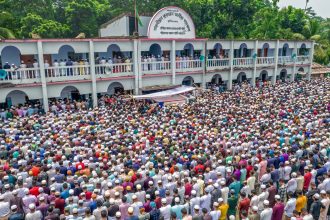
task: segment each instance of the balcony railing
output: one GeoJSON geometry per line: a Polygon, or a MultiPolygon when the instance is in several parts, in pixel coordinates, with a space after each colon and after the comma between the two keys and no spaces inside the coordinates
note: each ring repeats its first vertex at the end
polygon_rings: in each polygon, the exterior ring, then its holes
{"type": "Polygon", "coordinates": [[[166,73],[164,74],[171,73],[171,61],[158,61],[156,62],[142,62],[141,65],[142,73],[145,74],[162,73],[166,73]]]}
{"type": "Polygon", "coordinates": [[[308,56],[297,56],[297,63],[307,64],[310,63],[310,57],[308,56]]]}
{"type": "Polygon", "coordinates": [[[26,80],[30,82],[39,81],[40,81],[40,72],[39,68],[21,68],[17,69],[9,69],[5,70],[6,72],[7,73],[5,78],[3,79],[0,80],[2,81],[19,81],[26,80]]]}
{"type": "Polygon", "coordinates": [[[233,63],[234,66],[237,67],[244,67],[253,66],[254,63],[253,58],[234,58],[233,63]]]}
{"type": "Polygon", "coordinates": [[[96,73],[96,75],[108,75],[112,76],[129,75],[133,73],[133,64],[131,63],[121,63],[119,64],[101,64],[95,65],[96,73]]]}
{"type": "Polygon", "coordinates": [[[49,67],[45,68],[46,79],[47,78],[57,78],[66,77],[79,76],[83,76],[90,75],[90,66],[88,65],[79,65],[77,66],[67,66],[49,67]]]}
{"type": "Polygon", "coordinates": [[[228,59],[208,59],[207,62],[207,70],[211,70],[222,69],[229,67],[230,60],[228,59]]]}
{"type": "Polygon", "coordinates": [[[177,72],[183,72],[194,71],[198,71],[202,70],[202,62],[199,60],[189,60],[185,61],[176,61],[176,68],[177,72]]]}
{"type": "Polygon", "coordinates": [[[293,64],[294,61],[293,60],[291,56],[280,56],[278,59],[278,64],[284,65],[287,64],[293,64]]]}
{"type": "Polygon", "coordinates": [[[257,65],[260,66],[265,66],[274,65],[275,63],[275,58],[273,57],[258,57],[257,60],[257,65]]]}

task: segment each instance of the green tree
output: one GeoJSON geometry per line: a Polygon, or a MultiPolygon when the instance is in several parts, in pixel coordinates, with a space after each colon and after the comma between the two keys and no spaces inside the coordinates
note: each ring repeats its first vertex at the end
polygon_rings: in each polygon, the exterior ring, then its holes
{"type": "Polygon", "coordinates": [[[73,36],[75,36],[82,32],[86,34],[86,36],[91,37],[96,37],[98,32],[98,27],[96,13],[96,0],[72,0],[65,8],[65,12],[66,22],[70,27],[73,36]]]}

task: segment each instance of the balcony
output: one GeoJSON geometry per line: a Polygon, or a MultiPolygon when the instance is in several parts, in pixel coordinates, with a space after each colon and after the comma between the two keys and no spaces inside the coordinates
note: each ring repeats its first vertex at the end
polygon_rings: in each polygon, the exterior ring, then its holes
{"type": "Polygon", "coordinates": [[[127,76],[132,76],[134,75],[133,72],[134,71],[132,63],[119,63],[117,64],[101,64],[95,65],[95,73],[97,77],[102,78],[116,77],[127,76]]]}
{"type": "Polygon", "coordinates": [[[275,58],[273,57],[258,57],[257,60],[257,66],[263,67],[264,66],[270,66],[275,65],[275,58]]]}
{"type": "Polygon", "coordinates": [[[159,61],[155,62],[142,62],[141,66],[142,72],[142,74],[170,74],[171,72],[171,61],[159,61]]]}
{"type": "Polygon", "coordinates": [[[40,77],[40,72],[39,68],[19,68],[21,69],[10,70],[6,70],[7,74],[5,78],[0,80],[0,82],[6,82],[16,84],[36,83],[40,83],[41,82],[40,77]]]}
{"type": "Polygon", "coordinates": [[[242,67],[240,68],[248,67],[252,67],[254,65],[254,61],[253,58],[234,58],[233,61],[233,66],[236,67],[242,67]]]}
{"type": "Polygon", "coordinates": [[[230,68],[229,67],[230,60],[228,59],[208,59],[207,62],[207,70],[218,70],[230,68]]]}
{"type": "Polygon", "coordinates": [[[199,60],[187,60],[185,61],[176,61],[176,72],[190,72],[201,71],[203,70],[203,66],[201,61],[199,60]]]}
{"type": "Polygon", "coordinates": [[[294,63],[294,62],[291,56],[282,56],[278,57],[278,64],[281,65],[290,65],[294,63]]]}
{"type": "Polygon", "coordinates": [[[90,79],[90,66],[88,65],[80,65],[76,66],[67,66],[51,67],[45,68],[46,80],[48,82],[60,81],[75,80],[83,80],[90,79]]]}
{"type": "Polygon", "coordinates": [[[302,65],[311,63],[310,62],[310,57],[308,56],[297,56],[297,58],[296,62],[299,66],[300,63],[302,65]]]}

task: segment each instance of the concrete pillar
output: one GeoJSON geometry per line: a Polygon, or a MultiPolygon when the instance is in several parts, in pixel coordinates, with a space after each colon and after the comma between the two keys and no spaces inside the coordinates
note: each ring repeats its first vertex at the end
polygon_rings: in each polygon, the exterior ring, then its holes
{"type": "Polygon", "coordinates": [[[43,46],[41,41],[38,41],[37,44],[38,57],[40,69],[40,73],[42,88],[43,106],[45,112],[48,112],[49,110],[48,95],[47,91],[47,87],[45,71],[44,63],[43,50],[43,46]]]}
{"type": "Polygon", "coordinates": [[[279,54],[279,44],[280,44],[279,40],[276,41],[275,54],[275,65],[274,72],[271,83],[273,84],[271,85],[275,85],[276,83],[276,78],[278,70],[278,66],[279,54]]]}
{"type": "Polygon", "coordinates": [[[138,39],[134,39],[134,43],[133,56],[133,65],[135,80],[135,87],[134,94],[137,95],[139,94],[139,67],[141,64],[141,58],[139,61],[138,56],[138,39]]]}
{"type": "Polygon", "coordinates": [[[234,51],[234,42],[232,39],[230,45],[229,58],[230,72],[228,82],[228,87],[227,85],[228,90],[232,90],[233,73],[233,67],[234,51]]]}
{"type": "Polygon", "coordinates": [[[171,62],[171,66],[172,80],[172,85],[176,85],[176,59],[175,61],[176,57],[176,44],[175,40],[172,40],[171,55],[170,53],[171,59],[170,57],[171,62]]]}
{"type": "Polygon", "coordinates": [[[313,40],[311,47],[309,57],[309,63],[310,61],[309,69],[307,75],[307,80],[311,81],[309,80],[311,80],[312,69],[313,63],[314,51],[315,43],[313,40]]]}
{"type": "Polygon", "coordinates": [[[293,82],[295,78],[296,72],[296,68],[297,54],[297,43],[295,40],[293,54],[295,54],[296,56],[293,61],[293,72],[292,72],[290,81],[293,82]]]}
{"type": "MultiPolygon", "coordinates": [[[[257,69],[257,62],[258,56],[255,56],[255,57],[253,61],[254,65],[253,66],[253,71],[251,83],[252,87],[255,87],[256,85],[257,69]]],[[[256,54],[258,54],[258,40],[256,40],[255,43],[254,47],[254,51],[253,55],[256,54]]]]}
{"type": "Polygon", "coordinates": [[[97,96],[96,79],[95,66],[94,47],[94,43],[91,39],[89,42],[89,52],[90,66],[90,70],[92,82],[92,91],[93,107],[97,107],[98,103],[97,96]]]}
{"type": "Polygon", "coordinates": [[[137,57],[139,65],[138,66],[138,94],[142,94],[143,83],[142,76],[143,75],[142,70],[142,66],[139,64],[141,64],[140,60],[141,62],[141,40],[138,40],[137,45],[137,57]]]}
{"type": "Polygon", "coordinates": [[[206,42],[207,41],[203,42],[203,49],[201,53],[201,56],[205,57],[203,58],[205,59],[201,61],[203,73],[202,78],[202,88],[204,88],[205,90],[206,86],[206,74],[205,76],[206,72],[206,42]]]}

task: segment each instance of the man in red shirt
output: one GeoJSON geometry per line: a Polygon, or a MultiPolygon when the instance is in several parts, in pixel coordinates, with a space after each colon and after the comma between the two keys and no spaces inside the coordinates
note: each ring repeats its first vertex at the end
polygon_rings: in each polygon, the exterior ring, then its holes
{"type": "Polygon", "coordinates": [[[305,170],[304,181],[303,189],[304,191],[308,191],[309,186],[311,181],[312,175],[308,167],[307,166],[303,169],[305,170]]]}
{"type": "Polygon", "coordinates": [[[60,192],[56,192],[55,194],[55,198],[56,196],[54,203],[55,201],[55,208],[58,208],[60,211],[62,215],[64,212],[65,204],[65,200],[60,197],[60,192]]]}
{"type": "Polygon", "coordinates": [[[35,181],[34,180],[32,184],[33,186],[29,191],[30,194],[35,196],[36,198],[39,194],[39,186],[37,186],[37,182],[35,181]]]}
{"type": "Polygon", "coordinates": [[[201,161],[200,160],[198,164],[194,169],[195,173],[199,174],[203,174],[205,168],[201,161]]]}
{"type": "Polygon", "coordinates": [[[81,166],[81,170],[84,170],[85,168],[85,166],[83,162],[82,163],[82,158],[79,158],[79,163],[76,163],[76,170],[79,170],[78,167],[81,166]]]}
{"type": "Polygon", "coordinates": [[[185,185],[184,184],[185,190],[185,196],[189,196],[190,197],[191,196],[191,192],[193,187],[192,188],[192,184],[190,184],[187,178],[184,179],[185,185]]]}
{"type": "Polygon", "coordinates": [[[248,213],[250,205],[250,199],[247,197],[245,192],[241,192],[240,194],[241,198],[241,200],[238,206],[239,213],[242,213],[242,211],[245,211],[245,213],[248,213]]]}

